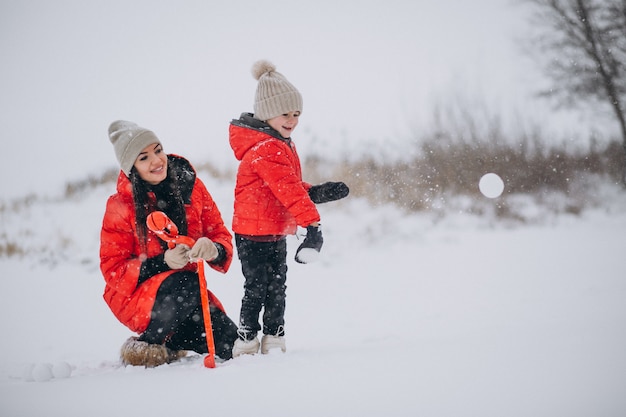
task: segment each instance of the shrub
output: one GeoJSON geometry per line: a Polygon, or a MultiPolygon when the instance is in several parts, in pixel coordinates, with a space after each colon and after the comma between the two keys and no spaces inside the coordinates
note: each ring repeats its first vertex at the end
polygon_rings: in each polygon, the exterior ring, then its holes
{"type": "MultiPolygon", "coordinates": [[[[320,158],[316,157],[305,160],[305,172],[315,180],[324,181],[330,178],[340,178],[349,184],[352,195],[365,198],[374,204],[392,203],[412,212],[438,209],[454,196],[465,196],[476,199],[481,197],[478,185],[480,178],[488,172],[494,172],[501,176],[505,184],[505,195],[498,203],[498,215],[505,217],[516,217],[507,209],[506,195],[528,194],[540,197],[546,193],[559,193],[580,202],[563,210],[573,213],[581,212],[585,198],[579,194],[585,191],[577,184],[591,176],[601,176],[616,184],[620,183],[621,163],[621,146],[617,140],[605,146],[595,144],[587,149],[568,150],[566,145],[540,146],[537,136],[523,135],[514,146],[503,140],[482,140],[476,137],[465,139],[439,133],[419,143],[414,157],[407,161],[379,161],[370,156],[354,161],[344,161],[332,170],[320,163],[320,158]]],[[[478,209],[469,207],[469,211],[478,209]]]]}

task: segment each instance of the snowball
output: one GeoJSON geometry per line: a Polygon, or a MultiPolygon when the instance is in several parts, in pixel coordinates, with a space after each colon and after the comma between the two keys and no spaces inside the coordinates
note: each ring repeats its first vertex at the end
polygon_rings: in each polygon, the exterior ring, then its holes
{"type": "Polygon", "coordinates": [[[55,378],[67,378],[71,376],[72,369],[68,362],[61,361],[55,363],[52,368],[52,373],[55,378]]]}
{"type": "Polygon", "coordinates": [[[32,372],[33,379],[37,382],[42,382],[47,381],[53,378],[52,367],[50,364],[44,363],[39,363],[34,366],[32,372]]]}
{"type": "Polygon", "coordinates": [[[499,197],[502,193],[504,189],[504,183],[502,179],[497,174],[493,173],[487,173],[480,178],[479,184],[479,188],[482,194],[486,197],[491,198],[495,198],[499,197]]]}
{"type": "Polygon", "coordinates": [[[314,249],[310,248],[304,248],[302,249],[301,249],[297,256],[299,261],[306,264],[314,262],[318,260],[319,256],[319,252],[314,249]]]}

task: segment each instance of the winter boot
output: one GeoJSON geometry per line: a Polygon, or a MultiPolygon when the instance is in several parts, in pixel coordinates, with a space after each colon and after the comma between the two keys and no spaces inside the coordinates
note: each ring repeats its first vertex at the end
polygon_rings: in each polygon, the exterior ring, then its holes
{"type": "Polygon", "coordinates": [[[286,347],[284,333],[282,326],[281,325],[278,332],[274,335],[265,334],[262,338],[261,343],[261,354],[268,354],[270,350],[280,348],[283,353],[286,352],[286,347]]]}
{"type": "Polygon", "coordinates": [[[168,348],[166,348],[168,352],[168,362],[166,363],[170,363],[175,362],[187,356],[187,351],[183,350],[172,350],[168,348]]]}
{"type": "Polygon", "coordinates": [[[155,367],[166,363],[170,363],[186,356],[186,351],[172,351],[163,345],[155,344],[150,344],[146,342],[137,340],[138,338],[133,336],[126,340],[121,349],[120,355],[121,361],[123,365],[142,366],[149,368],[155,367]]]}
{"type": "Polygon", "coordinates": [[[260,343],[259,342],[258,338],[255,338],[251,340],[245,340],[240,338],[236,339],[233,347],[232,354],[233,358],[237,357],[244,354],[254,354],[258,353],[260,343]]]}

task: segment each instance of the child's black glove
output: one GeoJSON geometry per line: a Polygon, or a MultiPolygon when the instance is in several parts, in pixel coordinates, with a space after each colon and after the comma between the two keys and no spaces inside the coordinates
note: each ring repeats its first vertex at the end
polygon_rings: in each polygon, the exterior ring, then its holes
{"type": "Polygon", "coordinates": [[[321,225],[317,226],[307,226],[307,233],[305,238],[296,251],[295,258],[296,262],[304,264],[314,262],[317,258],[323,244],[323,239],[321,229],[321,225]]]}
{"type": "Polygon", "coordinates": [[[317,204],[338,200],[346,197],[349,193],[349,188],[345,183],[341,182],[327,182],[322,184],[313,186],[308,191],[310,197],[313,202],[317,204]]]}

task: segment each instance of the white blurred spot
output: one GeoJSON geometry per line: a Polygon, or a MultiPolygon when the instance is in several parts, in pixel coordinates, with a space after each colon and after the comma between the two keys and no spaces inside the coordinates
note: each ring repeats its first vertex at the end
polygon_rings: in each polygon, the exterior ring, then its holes
{"type": "Polygon", "coordinates": [[[499,197],[502,193],[504,189],[504,183],[502,179],[497,174],[493,173],[487,173],[480,178],[479,184],[479,188],[482,194],[486,197],[491,198],[495,198],[499,197]]]}

